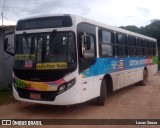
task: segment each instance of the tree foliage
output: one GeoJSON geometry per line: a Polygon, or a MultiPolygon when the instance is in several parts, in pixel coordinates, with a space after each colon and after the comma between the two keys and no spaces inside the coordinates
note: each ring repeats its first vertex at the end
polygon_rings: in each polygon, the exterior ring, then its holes
{"type": "Polygon", "coordinates": [[[150,24],[144,27],[137,28],[139,27],[128,25],[130,26],[121,26],[120,28],[134,32],[145,35],[150,37],[158,39],[157,40],[158,46],[160,49],[160,20],[155,19],[153,20],[152,20],[150,24]]]}

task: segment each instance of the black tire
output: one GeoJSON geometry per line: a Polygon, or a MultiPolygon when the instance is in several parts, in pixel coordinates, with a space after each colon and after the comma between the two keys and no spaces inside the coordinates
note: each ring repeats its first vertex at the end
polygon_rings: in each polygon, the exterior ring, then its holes
{"type": "Polygon", "coordinates": [[[143,70],[143,80],[138,83],[142,86],[145,86],[147,82],[148,76],[148,72],[145,70],[143,70]]]}
{"type": "Polygon", "coordinates": [[[97,99],[96,104],[96,105],[100,106],[104,106],[105,105],[106,95],[106,82],[103,78],[101,85],[100,95],[101,96],[97,97],[96,101],[97,99]]]}

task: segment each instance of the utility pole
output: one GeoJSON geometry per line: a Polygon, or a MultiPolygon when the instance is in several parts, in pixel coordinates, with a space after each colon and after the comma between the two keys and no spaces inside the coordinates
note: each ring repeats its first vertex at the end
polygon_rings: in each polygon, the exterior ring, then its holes
{"type": "Polygon", "coordinates": [[[3,25],[3,12],[1,12],[2,18],[2,27],[3,25]]]}
{"type": "Polygon", "coordinates": [[[1,14],[2,16],[2,27],[3,25],[3,12],[5,5],[6,0],[4,0],[4,4],[3,5],[1,14]]]}

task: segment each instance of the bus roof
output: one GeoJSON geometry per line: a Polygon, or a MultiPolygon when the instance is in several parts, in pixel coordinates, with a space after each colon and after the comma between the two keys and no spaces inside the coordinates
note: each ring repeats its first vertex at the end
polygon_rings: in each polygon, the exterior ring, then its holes
{"type": "Polygon", "coordinates": [[[76,22],[76,24],[78,24],[82,22],[83,22],[97,26],[101,28],[112,30],[112,31],[117,32],[123,33],[129,35],[135,36],[141,38],[150,40],[154,41],[158,41],[154,38],[153,38],[143,35],[133,32],[126,30],[113,26],[103,23],[92,20],[81,16],[70,14],[53,14],[49,15],[41,15],[37,16],[29,17],[22,19],[19,20],[24,20],[38,18],[48,17],[55,16],[71,16],[73,20],[74,19],[76,22]]]}
{"type": "Polygon", "coordinates": [[[126,30],[123,29],[118,27],[113,26],[103,23],[92,20],[89,19],[81,16],[76,16],[74,15],[75,18],[78,19],[79,22],[83,22],[91,24],[97,26],[101,28],[112,30],[112,31],[117,32],[123,33],[129,35],[135,36],[141,38],[150,40],[154,41],[158,41],[154,38],[150,37],[140,34],[126,30]]]}

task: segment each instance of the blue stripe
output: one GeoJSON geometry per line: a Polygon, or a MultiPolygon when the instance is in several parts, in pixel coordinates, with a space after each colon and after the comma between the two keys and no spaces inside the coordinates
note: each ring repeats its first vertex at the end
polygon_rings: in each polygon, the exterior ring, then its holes
{"type": "Polygon", "coordinates": [[[144,67],[146,65],[145,62],[147,57],[128,57],[124,58],[97,58],[96,63],[88,69],[86,71],[82,72],[82,75],[85,77],[89,77],[98,75],[111,73],[114,72],[126,70],[136,68],[144,67]],[[121,61],[121,65],[123,68],[124,69],[119,69],[118,67],[118,63],[120,59],[121,61]]]}

